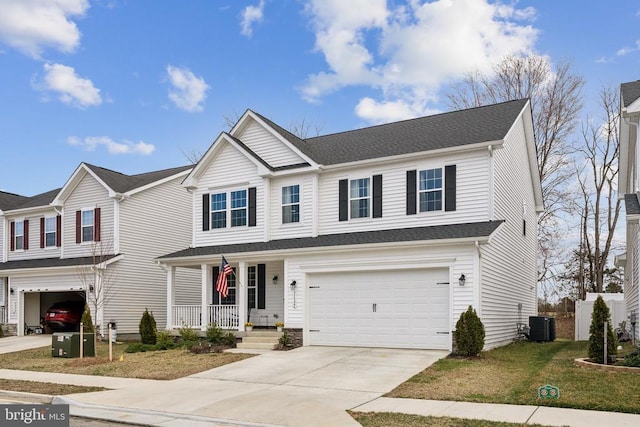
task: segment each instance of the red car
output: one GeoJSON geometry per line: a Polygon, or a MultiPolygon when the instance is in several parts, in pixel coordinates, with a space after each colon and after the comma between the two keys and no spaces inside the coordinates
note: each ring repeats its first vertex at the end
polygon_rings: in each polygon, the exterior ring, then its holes
{"type": "Polygon", "coordinates": [[[46,324],[54,331],[77,331],[85,306],[85,301],[65,301],[53,304],[46,312],[45,317],[46,324]]]}

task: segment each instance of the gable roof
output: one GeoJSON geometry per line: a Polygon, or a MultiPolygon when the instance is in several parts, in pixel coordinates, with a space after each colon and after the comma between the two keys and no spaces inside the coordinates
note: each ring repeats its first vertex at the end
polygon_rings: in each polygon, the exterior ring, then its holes
{"type": "Polygon", "coordinates": [[[161,261],[171,261],[171,259],[238,253],[271,251],[340,246],[421,241],[436,241],[462,239],[468,239],[481,240],[489,237],[504,221],[487,221],[474,223],[455,224],[399,229],[391,229],[371,231],[324,235],[313,237],[282,239],[263,242],[244,243],[190,248],[156,258],[161,261]]]}
{"type": "Polygon", "coordinates": [[[59,188],[53,190],[33,196],[20,205],[13,208],[13,210],[25,209],[39,207],[44,207],[49,205],[54,199],[61,189],[59,188]]]}
{"type": "Polygon", "coordinates": [[[624,108],[628,107],[635,101],[640,97],[640,80],[637,81],[624,83],[621,84],[621,91],[620,93],[621,103],[624,108]]]}
{"type": "Polygon", "coordinates": [[[363,160],[430,151],[504,139],[514,122],[528,102],[527,98],[502,103],[417,118],[302,140],[298,138],[287,139],[316,162],[325,165],[333,165],[363,160]]]}
{"type": "Polygon", "coordinates": [[[18,206],[28,201],[29,199],[28,197],[6,192],[0,190],[0,211],[4,211],[13,209],[18,206]]]}

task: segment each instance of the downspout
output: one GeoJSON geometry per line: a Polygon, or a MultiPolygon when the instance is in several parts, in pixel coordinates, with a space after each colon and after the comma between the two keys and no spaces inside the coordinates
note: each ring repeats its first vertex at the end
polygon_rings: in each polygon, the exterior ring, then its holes
{"type": "MultiPolygon", "coordinates": [[[[639,137],[638,132],[640,129],[638,122],[632,121],[630,116],[626,116],[628,117],[624,117],[624,121],[629,127],[633,126],[636,131],[635,151],[633,154],[635,160],[631,163],[635,166],[634,169],[632,178],[633,180],[631,190],[635,192],[637,180],[637,170],[638,170],[637,166],[639,159],[637,158],[638,154],[638,139],[639,137]]],[[[618,197],[624,198],[625,188],[623,191],[618,193],[619,195],[618,197]],[[623,196],[620,196],[621,192],[623,196]]],[[[629,184],[627,181],[627,187],[629,184]]],[[[627,170],[627,175],[629,175],[628,172],[627,170]]]]}
{"type": "Polygon", "coordinates": [[[476,288],[477,292],[475,294],[474,301],[474,305],[476,308],[479,317],[482,317],[482,308],[481,301],[482,303],[481,290],[482,286],[481,285],[481,256],[480,243],[476,239],[474,247],[477,255],[474,261],[474,277],[478,278],[476,279],[476,288]]]}

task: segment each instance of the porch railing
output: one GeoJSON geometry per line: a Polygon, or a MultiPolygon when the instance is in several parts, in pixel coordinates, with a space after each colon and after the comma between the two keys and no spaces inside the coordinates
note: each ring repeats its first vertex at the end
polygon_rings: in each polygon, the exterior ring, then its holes
{"type": "Polygon", "coordinates": [[[184,327],[195,328],[200,328],[202,319],[201,320],[202,305],[173,305],[173,314],[172,318],[173,320],[174,328],[180,328],[184,327]]]}
{"type": "Polygon", "coordinates": [[[226,329],[237,330],[239,327],[239,310],[237,305],[209,305],[208,322],[211,323],[216,323],[219,328],[226,329]]]}
{"type": "MultiPolygon", "coordinates": [[[[240,324],[239,319],[239,310],[237,305],[209,305],[205,326],[215,322],[220,329],[238,330],[240,324]]],[[[174,305],[172,315],[174,329],[183,327],[196,328],[202,327],[202,305],[174,305]]]]}
{"type": "Polygon", "coordinates": [[[2,306],[0,306],[0,323],[5,324],[7,323],[7,312],[6,307],[2,306]]]}

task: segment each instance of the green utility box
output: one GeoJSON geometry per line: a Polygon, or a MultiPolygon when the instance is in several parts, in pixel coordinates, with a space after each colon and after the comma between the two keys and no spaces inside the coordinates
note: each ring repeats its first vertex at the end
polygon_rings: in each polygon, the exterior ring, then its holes
{"type": "MultiPolygon", "coordinates": [[[[71,358],[80,357],[80,332],[59,332],[52,335],[52,342],[51,351],[53,357],[60,357],[71,358]]],[[[94,334],[93,333],[85,333],[83,336],[83,357],[95,357],[94,334]]]]}

